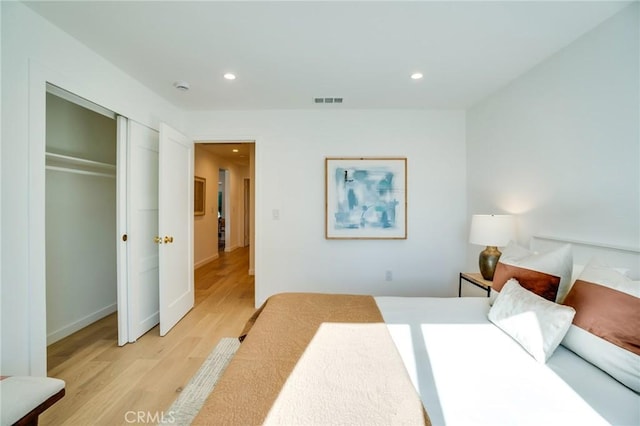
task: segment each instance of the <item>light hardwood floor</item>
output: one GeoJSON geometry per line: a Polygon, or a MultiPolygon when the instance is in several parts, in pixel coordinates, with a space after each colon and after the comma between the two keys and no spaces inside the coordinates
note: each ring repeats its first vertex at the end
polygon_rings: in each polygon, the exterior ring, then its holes
{"type": "Polygon", "coordinates": [[[48,347],[48,375],[66,380],[66,396],[40,416],[40,425],[109,425],[132,424],[131,420],[142,419],[138,424],[155,422],[171,404],[221,338],[237,336],[254,310],[254,279],[248,273],[248,246],[229,253],[220,252],[221,257],[195,271],[195,307],[164,337],[160,337],[157,325],[135,343],[117,347],[117,318],[115,313],[48,347]]]}

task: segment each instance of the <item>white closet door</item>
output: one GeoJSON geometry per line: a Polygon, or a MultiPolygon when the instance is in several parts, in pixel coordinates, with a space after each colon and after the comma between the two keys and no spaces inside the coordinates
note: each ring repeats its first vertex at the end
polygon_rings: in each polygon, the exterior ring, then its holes
{"type": "Polygon", "coordinates": [[[194,145],[191,140],[162,122],[160,126],[159,191],[159,211],[160,263],[159,270],[160,292],[160,335],[164,336],[194,305],[193,246],[193,197],[194,193],[193,184],[194,145]]]}
{"type": "Polygon", "coordinates": [[[158,217],[159,213],[158,192],[159,132],[128,119],[128,165],[127,169],[128,181],[127,206],[128,213],[127,217],[128,227],[127,237],[128,251],[128,337],[131,343],[159,323],[159,247],[154,240],[158,233],[158,217]]]}
{"type": "Polygon", "coordinates": [[[127,174],[128,144],[128,119],[121,116],[117,116],[117,158],[116,181],[116,213],[117,245],[117,293],[118,345],[123,346],[129,341],[128,290],[128,264],[127,205],[127,187],[128,183],[127,174]]]}

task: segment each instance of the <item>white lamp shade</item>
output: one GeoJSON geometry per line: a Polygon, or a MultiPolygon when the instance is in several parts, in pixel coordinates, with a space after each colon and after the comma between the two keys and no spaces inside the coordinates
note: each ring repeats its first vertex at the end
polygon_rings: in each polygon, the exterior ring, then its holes
{"type": "Polygon", "coordinates": [[[472,215],[469,243],[486,246],[506,246],[515,236],[515,218],[511,215],[472,215]]]}

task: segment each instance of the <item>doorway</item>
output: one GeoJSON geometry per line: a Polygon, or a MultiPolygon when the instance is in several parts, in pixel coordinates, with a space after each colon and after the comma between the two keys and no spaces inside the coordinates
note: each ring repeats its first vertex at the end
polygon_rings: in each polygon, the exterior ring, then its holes
{"type": "Polygon", "coordinates": [[[226,237],[226,227],[227,219],[230,215],[226,210],[228,203],[226,199],[228,192],[226,185],[228,181],[227,177],[228,171],[224,169],[219,169],[218,178],[217,206],[218,218],[218,251],[225,251],[227,238],[226,237]]]}
{"type": "MultiPolygon", "coordinates": [[[[160,161],[148,164],[157,171],[152,177],[158,180],[158,194],[146,193],[160,200],[166,200],[165,204],[159,204],[159,228],[163,233],[163,238],[156,234],[157,241],[172,240],[175,235],[175,243],[162,246],[165,262],[160,255],[159,277],[166,271],[176,272],[175,263],[180,267],[180,279],[166,279],[159,284],[160,318],[160,335],[164,335],[193,304],[193,219],[192,214],[193,192],[193,142],[161,121],[156,131],[151,123],[137,123],[141,126],[153,130],[159,135],[158,150],[160,161]],[[172,170],[167,176],[168,182],[160,182],[159,170],[172,170]],[[183,207],[177,210],[172,201],[185,197],[190,202],[174,203],[183,207]],[[182,304],[175,303],[177,297],[181,297],[182,304]],[[174,314],[163,318],[163,308],[165,313],[174,314]]],[[[30,296],[25,315],[27,319],[23,332],[28,343],[22,352],[29,358],[26,362],[29,374],[43,376],[47,374],[47,327],[46,184],[46,93],[53,88],[68,94],[89,110],[108,111],[88,99],[60,89],[71,81],[65,76],[34,64],[29,81],[28,123],[29,129],[28,148],[32,166],[28,168],[28,201],[29,229],[27,239],[29,250],[28,284],[26,290],[30,296]]],[[[127,276],[126,247],[133,240],[127,235],[126,224],[122,220],[126,206],[122,189],[127,187],[126,171],[129,167],[126,146],[121,146],[122,136],[127,136],[126,128],[121,131],[120,120],[124,119],[130,123],[134,121],[118,115],[117,140],[116,190],[117,194],[117,233],[109,238],[116,247],[118,331],[118,345],[127,343],[127,320],[120,320],[130,314],[131,305],[127,299],[128,281],[121,278],[127,276]]],[[[136,165],[132,165],[132,171],[140,168],[136,165]]],[[[73,233],[65,235],[73,239],[73,233]]]]}
{"type": "Polygon", "coordinates": [[[250,246],[250,267],[249,274],[253,276],[254,238],[252,233],[254,217],[252,197],[254,197],[253,185],[248,183],[255,179],[255,141],[196,141],[195,154],[195,175],[206,180],[206,201],[205,214],[194,216],[194,270],[220,257],[219,251],[230,252],[242,247],[250,246]],[[250,192],[245,194],[246,188],[252,188],[250,192]],[[249,202],[244,201],[247,197],[249,202]]]}
{"type": "Polygon", "coordinates": [[[244,246],[250,246],[251,224],[251,214],[252,210],[251,195],[251,180],[245,177],[243,188],[244,217],[244,246]]]}

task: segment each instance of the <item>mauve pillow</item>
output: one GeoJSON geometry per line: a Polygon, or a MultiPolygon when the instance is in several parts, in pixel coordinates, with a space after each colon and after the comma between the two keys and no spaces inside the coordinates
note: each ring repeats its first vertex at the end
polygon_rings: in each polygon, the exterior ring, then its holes
{"type": "MultiPolygon", "coordinates": [[[[540,253],[532,252],[511,242],[504,249],[496,268],[493,280],[492,290],[499,293],[506,282],[514,277],[522,287],[550,301],[559,301],[563,300],[571,284],[571,278],[573,261],[571,245],[567,244],[551,251],[540,253]]],[[[491,301],[495,301],[495,294],[491,301]]]]}
{"type": "Polygon", "coordinates": [[[613,269],[591,262],[585,268],[563,303],[576,309],[576,315],[570,328],[561,344],[606,372],[619,381],[640,394],[640,282],[631,280],[613,269]]]}

